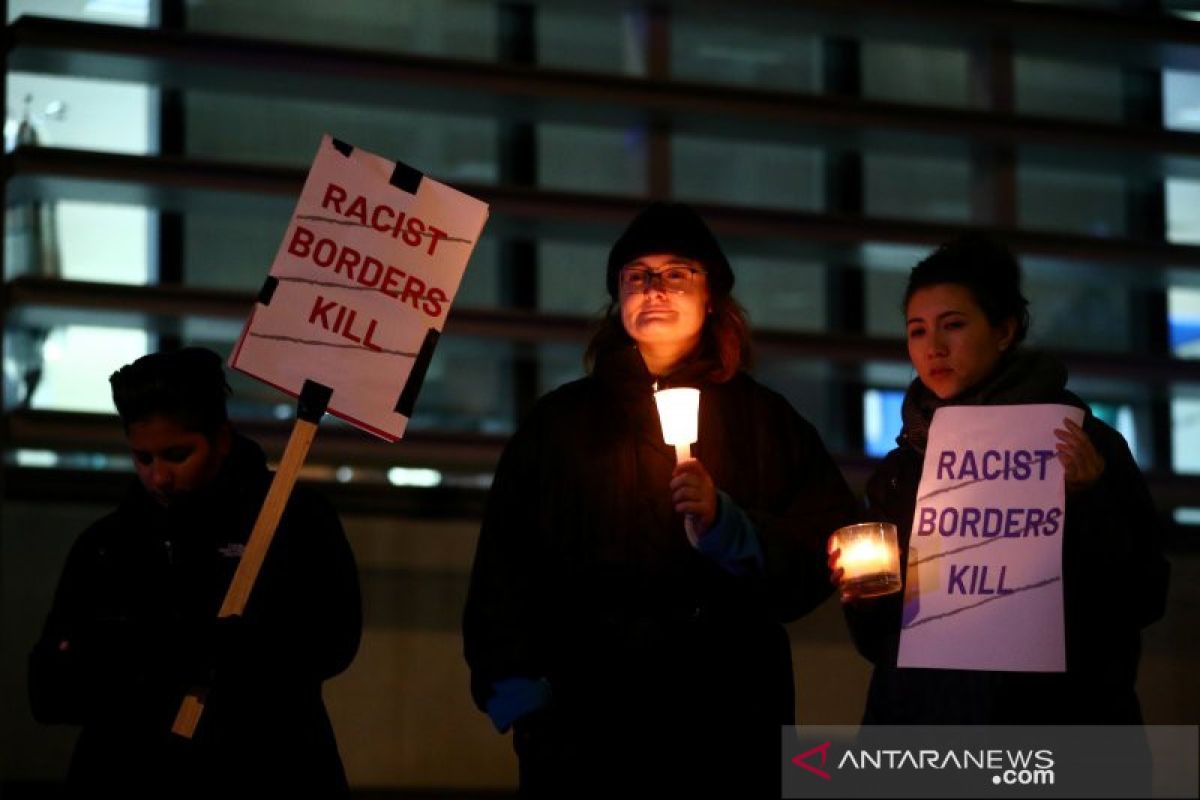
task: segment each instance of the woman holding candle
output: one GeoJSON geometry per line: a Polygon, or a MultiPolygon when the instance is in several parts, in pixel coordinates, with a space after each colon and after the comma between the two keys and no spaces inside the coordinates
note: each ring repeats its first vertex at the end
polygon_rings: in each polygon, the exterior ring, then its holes
{"type": "MultiPolygon", "coordinates": [[[[1065,674],[897,668],[901,621],[901,595],[861,600],[844,591],[845,612],[856,646],[875,666],[863,722],[880,724],[985,723],[1135,724],[1142,720],[1134,685],[1140,652],[1140,629],[1163,615],[1169,566],[1161,554],[1161,530],[1145,482],[1121,435],[1094,417],[1080,399],[1065,389],[1067,374],[1061,363],[1049,355],[1019,348],[1029,323],[1017,261],[1003,245],[974,234],[942,246],[912,270],[905,296],[908,352],[917,375],[903,401],[904,426],[896,448],[884,459],[868,482],[867,497],[872,517],[894,523],[898,527],[903,573],[929,425],[937,408],[953,405],[1069,404],[1086,410],[1082,427],[1066,419],[1055,433],[1066,482],[1066,525],[1063,542],[1063,594],[1067,665],[1065,674]]],[[[831,537],[829,563],[836,583],[841,577],[840,552],[831,537]]]]}
{"type": "Polygon", "coordinates": [[[795,715],[790,646],[783,625],[819,604],[830,591],[823,547],[826,533],[853,518],[855,501],[814,429],[782,398],[742,372],[749,353],[748,326],[730,292],[735,279],[726,257],[703,221],[687,206],[655,204],[638,215],[610,251],[607,273],[610,308],[587,351],[588,376],[544,396],[513,437],[498,467],[480,536],[464,620],[465,647],[475,700],[501,731],[513,726],[524,793],[645,790],[676,793],[726,788],[778,796],[780,729],[795,715]],[[700,389],[698,432],[692,459],[680,462],[664,440],[653,391],[680,385],[700,389]]]}

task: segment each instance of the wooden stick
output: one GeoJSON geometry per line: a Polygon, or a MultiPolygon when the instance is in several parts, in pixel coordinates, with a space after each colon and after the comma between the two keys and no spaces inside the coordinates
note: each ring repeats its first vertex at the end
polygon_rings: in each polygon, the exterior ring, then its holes
{"type": "MultiPolygon", "coordinates": [[[[309,382],[302,391],[298,415],[278,469],[274,477],[217,616],[221,618],[239,616],[243,613],[299,473],[304,463],[329,399],[329,390],[309,382]]],[[[192,738],[203,712],[206,688],[193,688],[184,698],[171,729],[173,733],[188,739],[192,738]]]]}
{"type": "Polygon", "coordinates": [[[219,618],[240,616],[244,610],[295,483],[316,433],[317,424],[301,419],[297,419],[281,460],[263,504],[253,530],[242,554],[236,571],[218,614],[219,618]]]}

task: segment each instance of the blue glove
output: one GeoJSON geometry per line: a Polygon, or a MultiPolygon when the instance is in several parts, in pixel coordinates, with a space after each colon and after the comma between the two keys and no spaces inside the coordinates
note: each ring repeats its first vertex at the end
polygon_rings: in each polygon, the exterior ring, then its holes
{"type": "Polygon", "coordinates": [[[494,692],[487,702],[486,711],[498,731],[504,733],[519,719],[529,713],[545,706],[550,702],[551,696],[550,684],[547,680],[515,677],[501,680],[494,685],[494,692]]]}
{"type": "Polygon", "coordinates": [[[758,533],[753,523],[741,508],[723,491],[718,490],[718,512],[715,524],[700,537],[696,545],[697,550],[714,561],[729,573],[740,576],[763,572],[763,556],[758,533]]]}

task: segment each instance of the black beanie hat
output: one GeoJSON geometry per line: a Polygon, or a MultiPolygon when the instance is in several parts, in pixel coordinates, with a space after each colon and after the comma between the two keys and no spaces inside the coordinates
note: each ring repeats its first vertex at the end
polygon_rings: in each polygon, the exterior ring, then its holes
{"type": "Polygon", "coordinates": [[[614,300],[618,299],[618,272],[623,266],[640,257],[651,254],[671,254],[699,261],[706,270],[710,293],[717,296],[727,295],[733,288],[734,276],[726,256],[707,225],[691,207],[680,203],[658,203],[649,206],[636,216],[610,250],[607,267],[607,289],[614,300]]]}

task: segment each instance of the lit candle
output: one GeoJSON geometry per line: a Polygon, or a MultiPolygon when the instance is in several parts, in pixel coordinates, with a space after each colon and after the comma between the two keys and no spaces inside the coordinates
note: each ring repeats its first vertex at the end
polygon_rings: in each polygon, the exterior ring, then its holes
{"type": "Polygon", "coordinates": [[[870,522],[851,525],[838,529],[835,533],[837,547],[840,551],[838,565],[843,569],[842,586],[843,595],[848,598],[860,598],[877,596],[899,591],[901,587],[897,533],[894,524],[883,522],[870,522]]]}
{"type": "MultiPolygon", "coordinates": [[[[656,391],[654,395],[660,418],[665,443],[674,446],[677,464],[692,458],[691,445],[698,440],[698,409],[700,393],[698,389],[681,387],[656,391]]],[[[685,516],[685,531],[692,545],[696,546],[698,541],[692,516],[685,516]]]]}
{"type": "Polygon", "coordinates": [[[691,444],[698,440],[698,408],[700,392],[694,388],[673,388],[656,391],[654,395],[660,418],[665,443],[675,447],[677,463],[691,459],[691,444]]]}

